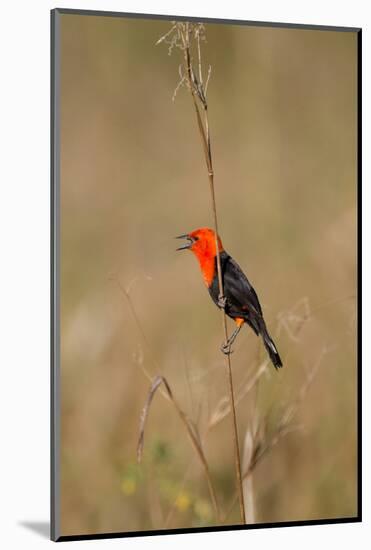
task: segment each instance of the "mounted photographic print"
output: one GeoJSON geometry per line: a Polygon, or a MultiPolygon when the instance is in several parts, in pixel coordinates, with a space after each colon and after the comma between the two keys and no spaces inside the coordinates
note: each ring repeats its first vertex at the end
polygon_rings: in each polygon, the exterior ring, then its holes
{"type": "Polygon", "coordinates": [[[361,521],[360,396],[358,285],[357,229],[360,215],[360,29],[187,18],[57,9],[52,11],[52,481],[51,523],[53,540],[62,540],[361,521]]]}

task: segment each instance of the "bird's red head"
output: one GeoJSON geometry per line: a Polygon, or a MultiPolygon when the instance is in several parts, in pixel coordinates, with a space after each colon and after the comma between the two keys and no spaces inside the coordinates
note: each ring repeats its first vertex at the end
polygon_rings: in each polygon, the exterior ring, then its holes
{"type": "MultiPolygon", "coordinates": [[[[185,238],[188,242],[184,245],[178,248],[177,250],[189,249],[194,253],[198,260],[206,283],[209,287],[211,283],[214,273],[214,263],[216,255],[216,245],[215,232],[209,228],[199,228],[188,234],[182,235],[176,238],[185,238]]],[[[219,252],[223,251],[222,241],[218,235],[218,246],[219,252]]]]}

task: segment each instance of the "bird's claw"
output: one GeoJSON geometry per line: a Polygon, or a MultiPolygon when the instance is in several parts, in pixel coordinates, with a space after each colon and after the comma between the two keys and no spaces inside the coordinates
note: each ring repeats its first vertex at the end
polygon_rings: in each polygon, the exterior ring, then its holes
{"type": "Polygon", "coordinates": [[[233,351],[231,349],[231,344],[229,343],[223,343],[220,349],[221,349],[222,353],[226,355],[229,355],[233,353],[233,351]]]}
{"type": "Polygon", "coordinates": [[[218,300],[218,305],[220,308],[225,309],[226,305],[226,297],[221,295],[219,295],[218,300]]]}

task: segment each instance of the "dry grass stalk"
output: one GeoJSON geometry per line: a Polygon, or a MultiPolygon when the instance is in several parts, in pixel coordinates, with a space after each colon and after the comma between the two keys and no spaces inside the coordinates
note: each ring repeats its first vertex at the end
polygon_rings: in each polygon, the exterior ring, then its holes
{"type": "Polygon", "coordinates": [[[141,415],[140,421],[138,445],[137,446],[137,459],[140,464],[142,458],[144,442],[145,426],[153,398],[158,388],[163,384],[169,399],[172,403],[179,417],[186,429],[187,433],[203,467],[207,482],[211,500],[217,521],[220,522],[220,515],[218,503],[215,491],[209,469],[208,463],[204,453],[197,429],[189,418],[180,407],[173,394],[165,377],[161,376],[157,376],[154,380],[148,393],[146,402],[141,415]]]}
{"type": "MultiPolygon", "coordinates": [[[[253,389],[255,388],[259,380],[266,371],[269,365],[269,361],[265,360],[257,369],[255,373],[251,376],[249,374],[247,381],[242,383],[235,399],[235,404],[236,408],[249,393],[253,389]]],[[[208,430],[213,429],[229,415],[231,411],[230,403],[227,396],[222,396],[210,417],[208,425],[208,430]]]]}
{"type": "MultiPolygon", "coordinates": [[[[306,396],[324,358],[329,351],[325,346],[322,350],[314,366],[308,371],[307,376],[296,397],[290,405],[285,409],[273,430],[268,431],[268,418],[259,419],[256,415],[254,429],[250,433],[251,440],[249,444],[251,448],[249,452],[249,460],[242,477],[244,483],[251,479],[251,475],[255,468],[268,453],[285,437],[294,431],[300,430],[303,427],[292,422],[306,396]]],[[[228,518],[236,503],[237,495],[235,495],[226,514],[223,519],[224,521],[228,518]]]]}
{"type": "MultiPolygon", "coordinates": [[[[139,318],[130,294],[131,286],[132,288],[133,280],[126,288],[122,285],[117,275],[112,273],[110,276],[110,280],[116,283],[119,290],[125,298],[128,304],[133,317],[144,344],[151,358],[154,367],[156,368],[157,372],[161,370],[160,366],[155,357],[152,351],[151,347],[144,330],[141,322],[139,318]]],[[[149,372],[145,366],[142,361],[136,361],[136,363],[141,369],[144,374],[148,380],[152,383],[154,379],[153,375],[149,372]]],[[[160,388],[160,392],[167,401],[169,398],[167,393],[160,388]]]]}
{"type": "MultiPolygon", "coordinates": [[[[248,428],[245,436],[243,461],[244,471],[242,478],[244,489],[245,508],[248,512],[245,520],[249,523],[253,523],[255,519],[252,480],[251,476],[258,463],[288,434],[301,428],[291,422],[304,399],[325,355],[330,350],[323,348],[319,357],[313,368],[308,371],[306,379],[292,403],[287,407],[271,433],[267,434],[267,418],[260,421],[256,412],[252,420],[254,429],[248,428]]],[[[205,469],[210,495],[216,516],[220,522],[224,522],[230,515],[238,499],[237,492],[233,499],[226,514],[221,515],[217,501],[207,462],[201,445],[199,433],[195,425],[180,408],[172,395],[169,385],[163,377],[159,376],[154,378],[141,362],[140,366],[144,374],[151,382],[151,388],[141,417],[140,428],[140,437],[138,445],[138,460],[142,455],[144,439],[144,427],[154,393],[160,392],[167,401],[172,401],[179,415],[186,427],[192,443],[205,469]],[[165,392],[161,387],[161,382],[165,386],[165,392]]],[[[313,312],[338,302],[352,298],[354,296],[346,296],[326,303],[311,309],[308,298],[304,297],[295,304],[286,312],[282,312],[278,317],[277,333],[284,329],[291,340],[298,343],[300,334],[305,324],[312,319],[313,312]]],[[[130,292],[134,281],[125,287],[120,282],[116,275],[111,275],[110,279],[115,281],[127,301],[145,345],[150,353],[154,366],[159,370],[159,366],[153,354],[143,327],[137,313],[130,292]]],[[[263,361],[252,375],[249,373],[239,389],[235,402],[236,406],[257,386],[263,374],[267,371],[268,361],[263,361]]],[[[231,412],[228,397],[223,396],[210,416],[205,435],[216,426],[231,412]]],[[[174,504],[168,512],[164,527],[168,526],[174,512],[174,504]]]]}
{"type": "MultiPolygon", "coordinates": [[[[300,334],[307,322],[311,320],[313,311],[316,311],[330,304],[338,302],[339,300],[332,301],[316,308],[313,310],[310,306],[307,296],[296,302],[288,312],[281,312],[278,316],[278,325],[276,331],[278,337],[283,328],[291,340],[295,342],[300,342],[300,334]]],[[[249,372],[239,389],[235,400],[236,408],[251,391],[255,389],[261,378],[267,371],[269,364],[269,360],[264,360],[256,370],[252,376],[249,372]]],[[[230,412],[230,406],[227,396],[223,396],[220,400],[210,416],[208,426],[208,430],[215,428],[230,412]]]]}
{"type": "MultiPolygon", "coordinates": [[[[244,497],[246,513],[246,522],[249,524],[253,524],[255,520],[254,492],[253,483],[252,470],[243,480],[244,497]]],[[[253,458],[254,448],[255,433],[253,432],[254,426],[250,426],[246,431],[244,442],[243,459],[243,467],[245,471],[249,471],[249,467],[253,458]]]]}
{"type": "MultiPolygon", "coordinates": [[[[204,153],[208,175],[211,197],[211,203],[215,236],[220,304],[225,303],[221,267],[219,246],[217,237],[218,233],[218,222],[216,204],[212,155],[208,113],[208,106],[206,95],[211,69],[209,68],[207,81],[205,87],[203,81],[201,51],[201,40],[205,39],[205,32],[204,25],[199,23],[175,22],[168,33],[161,37],[158,43],[165,42],[169,44],[169,55],[174,47],[180,48],[184,55],[185,77],[180,70],[181,79],[174,93],[185,82],[192,98],[204,153]],[[191,51],[192,41],[197,53],[198,67],[198,76],[193,67],[191,51]],[[200,108],[204,114],[202,119],[200,108]]],[[[239,444],[234,392],[231,360],[230,353],[225,358],[228,374],[228,380],[230,407],[232,414],[236,478],[239,498],[241,522],[245,523],[245,511],[242,482],[239,444]]],[[[225,343],[228,341],[228,331],[226,314],[223,306],[222,311],[222,319],[225,343]]]]}
{"type": "MultiPolygon", "coordinates": [[[[193,446],[199,456],[207,481],[209,491],[216,518],[220,522],[221,516],[215,490],[213,484],[208,465],[202,446],[196,426],[193,423],[180,407],[174,398],[167,380],[162,376],[153,377],[141,361],[139,364],[142,371],[151,384],[147,399],[141,415],[139,433],[139,438],[137,446],[137,461],[141,463],[144,441],[144,429],[150,406],[157,389],[165,399],[172,402],[180,418],[185,426],[193,446]],[[161,384],[165,387],[165,391],[162,389],[161,384]]],[[[126,299],[142,339],[150,354],[153,364],[160,371],[160,367],[153,354],[148,340],[138,315],[130,294],[132,283],[124,288],[116,274],[111,274],[110,279],[116,283],[120,291],[126,299]]]]}

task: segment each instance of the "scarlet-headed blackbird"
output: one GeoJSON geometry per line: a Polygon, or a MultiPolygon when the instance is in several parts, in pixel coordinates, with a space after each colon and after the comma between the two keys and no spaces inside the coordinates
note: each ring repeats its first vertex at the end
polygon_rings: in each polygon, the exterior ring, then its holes
{"type": "Polygon", "coordinates": [[[239,266],[229,254],[224,250],[219,235],[218,239],[218,247],[220,255],[221,268],[224,296],[224,302],[220,295],[218,279],[215,232],[208,228],[201,228],[176,238],[187,238],[187,243],[176,250],[190,249],[195,255],[200,266],[204,281],[215,304],[225,309],[226,314],[236,322],[237,327],[228,340],[222,347],[222,351],[227,354],[231,352],[231,346],[236,338],[243,324],[247,323],[257,335],[261,335],[264,345],[275,368],[282,367],[282,362],[275,345],[267,330],[262,311],[256,292],[239,266]]]}

